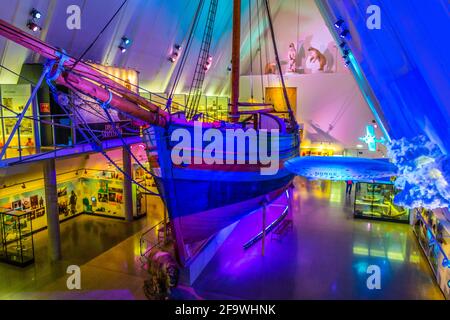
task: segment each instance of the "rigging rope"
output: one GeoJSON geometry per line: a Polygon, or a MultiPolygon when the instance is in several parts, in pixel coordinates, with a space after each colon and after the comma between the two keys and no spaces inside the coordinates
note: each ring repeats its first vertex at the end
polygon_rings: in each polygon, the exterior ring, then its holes
{"type": "Polygon", "coordinates": [[[262,43],[261,39],[262,37],[261,24],[260,13],[261,15],[260,4],[260,0],[256,0],[257,6],[258,29],[258,34],[259,34],[258,38],[259,46],[259,56],[260,72],[261,92],[261,96],[263,103],[265,102],[264,81],[264,75],[262,57],[262,43]]]}
{"type": "MultiPolygon", "coordinates": [[[[137,181],[116,164],[102,147],[102,142],[95,134],[77,108],[72,108],[73,114],[68,110],[68,106],[66,106],[60,101],[61,97],[58,95],[58,91],[52,82],[51,77],[47,77],[47,83],[55,101],[69,117],[75,116],[74,125],[83,136],[87,142],[91,141],[91,145],[94,151],[99,152],[120,172],[124,175],[124,177],[150,194],[160,196],[158,194],[148,189],[148,188],[137,181]],[[80,128],[80,121],[83,125],[83,128],[80,128]],[[87,135],[85,131],[89,132],[87,135]]],[[[132,156],[135,157],[129,148],[122,135],[120,134],[123,145],[132,156]]],[[[52,69],[56,61],[48,61],[46,65],[48,68],[52,69]]],[[[112,93],[110,92],[109,100],[105,102],[105,106],[109,104],[112,99],[112,93]]],[[[117,129],[113,120],[109,113],[108,114],[111,124],[117,129]]],[[[63,64],[58,64],[58,69],[63,69],[63,64]]],[[[138,161],[136,162],[145,170],[147,169],[138,161]]],[[[64,53],[62,53],[61,59],[64,59],[64,53]]],[[[68,100],[68,95],[64,94],[68,100]]],[[[55,72],[62,72],[60,70],[55,72]]]]}
{"type": "Polygon", "coordinates": [[[253,71],[253,59],[252,40],[252,9],[251,0],[248,0],[249,10],[249,21],[250,45],[250,62],[251,88],[251,92],[250,94],[251,98],[251,102],[253,102],[254,98],[254,90],[253,71]]]}
{"type": "Polygon", "coordinates": [[[186,50],[183,51],[181,60],[175,77],[174,82],[170,91],[169,97],[169,101],[171,101],[174,93],[178,85],[179,81],[181,77],[181,74],[184,69],[187,58],[189,54],[190,48],[192,43],[192,39],[198,24],[200,15],[203,8],[204,2],[204,0],[200,0],[199,4],[195,13],[193,23],[192,23],[188,39],[186,43],[186,50]]]}
{"type": "Polygon", "coordinates": [[[290,119],[293,123],[297,123],[291,107],[285,83],[284,78],[281,67],[281,63],[279,57],[274,31],[268,0],[265,0],[265,4],[269,26],[269,28],[271,35],[273,46],[274,51],[277,64],[282,85],[285,102],[289,113],[290,119]]]}

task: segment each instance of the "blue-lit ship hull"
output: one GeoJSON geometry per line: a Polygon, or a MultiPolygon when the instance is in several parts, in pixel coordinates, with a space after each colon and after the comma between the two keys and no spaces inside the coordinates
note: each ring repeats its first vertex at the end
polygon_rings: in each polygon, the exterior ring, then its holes
{"type": "Polygon", "coordinates": [[[288,160],[299,156],[299,137],[298,132],[281,132],[279,136],[279,171],[273,175],[262,175],[260,171],[261,165],[243,164],[228,164],[209,165],[205,164],[173,165],[171,158],[171,151],[176,143],[170,141],[171,131],[181,128],[192,131],[194,126],[170,124],[167,129],[159,127],[152,127],[146,131],[146,142],[149,147],[149,157],[152,169],[155,173],[157,186],[168,209],[169,216],[175,237],[179,259],[182,264],[186,264],[202,244],[222,229],[234,223],[261,206],[264,201],[270,201],[278,197],[291,183],[294,175],[285,168],[284,163],[288,160]]]}

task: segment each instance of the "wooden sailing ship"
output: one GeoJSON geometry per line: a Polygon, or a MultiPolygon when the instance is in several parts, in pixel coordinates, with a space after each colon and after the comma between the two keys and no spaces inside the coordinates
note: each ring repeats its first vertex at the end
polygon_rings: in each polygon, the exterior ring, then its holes
{"type": "MultiPolygon", "coordinates": [[[[284,166],[285,162],[299,155],[299,136],[298,127],[290,107],[274,38],[273,42],[283,88],[284,97],[289,111],[289,118],[285,119],[272,113],[272,109],[262,104],[260,109],[249,112],[241,112],[239,98],[241,0],[234,0],[231,87],[231,100],[228,121],[203,122],[201,129],[202,133],[211,128],[218,130],[226,137],[226,130],[246,130],[253,129],[257,136],[263,131],[269,131],[267,144],[272,146],[271,139],[277,139],[278,150],[270,150],[279,154],[279,167],[275,174],[262,175],[260,170],[268,165],[259,160],[254,163],[227,163],[225,151],[221,155],[223,164],[208,164],[204,161],[192,161],[188,164],[175,165],[171,158],[175,144],[171,139],[172,133],[179,129],[186,130],[194,136],[197,122],[187,118],[183,112],[171,113],[162,109],[116,82],[87,63],[68,56],[61,50],[51,46],[4,21],[0,21],[0,35],[5,37],[55,62],[47,77],[53,79],[55,83],[84,94],[98,101],[108,102],[110,106],[139,121],[144,128],[143,139],[147,145],[149,159],[159,192],[167,208],[176,242],[177,254],[181,264],[186,265],[209,239],[222,229],[238,221],[246,215],[260,207],[263,203],[279,196],[291,183],[294,176],[284,166]],[[278,134],[271,134],[270,130],[276,130],[278,134]]],[[[235,149],[232,159],[242,158],[249,159],[251,151],[246,149],[244,155],[235,149]]],[[[269,18],[270,30],[273,38],[273,27],[269,18]]],[[[225,150],[227,142],[224,137],[223,145],[225,150]]],[[[196,151],[192,146],[192,155],[196,151]]],[[[206,147],[204,142],[200,148],[206,147]]]]}

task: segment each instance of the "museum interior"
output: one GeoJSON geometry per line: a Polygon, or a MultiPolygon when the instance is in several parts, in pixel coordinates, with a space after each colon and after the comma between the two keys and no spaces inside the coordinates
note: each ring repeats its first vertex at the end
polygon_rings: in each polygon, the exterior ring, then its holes
{"type": "Polygon", "coordinates": [[[0,299],[41,300],[96,300],[325,299],[366,299],[441,300],[450,299],[450,157],[450,54],[450,42],[445,40],[450,28],[450,6],[447,0],[424,1],[254,0],[176,0],[172,1],[112,0],[9,0],[0,10],[0,299]]]}

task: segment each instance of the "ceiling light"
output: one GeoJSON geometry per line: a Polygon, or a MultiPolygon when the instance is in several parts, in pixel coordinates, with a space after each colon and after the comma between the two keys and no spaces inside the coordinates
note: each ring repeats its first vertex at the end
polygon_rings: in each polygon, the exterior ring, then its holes
{"type": "Polygon", "coordinates": [[[40,13],[37,9],[33,8],[30,14],[32,17],[32,18],[37,20],[41,19],[42,16],[41,11],[40,13]]]}
{"type": "Polygon", "coordinates": [[[27,27],[34,32],[40,31],[41,29],[41,27],[34,22],[30,20],[27,24],[27,27]]]}
{"type": "Polygon", "coordinates": [[[348,37],[350,34],[349,30],[346,29],[344,30],[340,33],[340,38],[344,39],[348,37]]]}
{"type": "Polygon", "coordinates": [[[337,28],[341,28],[343,25],[344,24],[344,20],[340,19],[339,20],[335,22],[334,26],[337,28]]]}
{"type": "Polygon", "coordinates": [[[122,42],[127,46],[131,44],[131,40],[130,39],[126,37],[122,37],[122,42]]]}
{"type": "Polygon", "coordinates": [[[180,45],[176,44],[173,47],[172,51],[169,56],[168,59],[169,61],[173,63],[177,61],[177,60],[180,55],[182,47],[180,45]]]}

